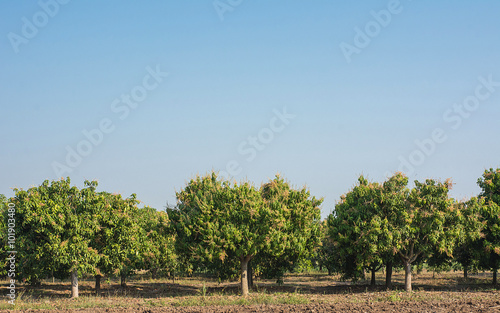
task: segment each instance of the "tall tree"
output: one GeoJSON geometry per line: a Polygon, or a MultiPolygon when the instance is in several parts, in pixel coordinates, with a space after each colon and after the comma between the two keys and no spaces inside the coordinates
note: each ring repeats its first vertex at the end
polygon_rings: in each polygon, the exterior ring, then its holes
{"type": "Polygon", "coordinates": [[[385,224],[385,234],[383,242],[386,246],[381,251],[381,255],[386,267],[386,287],[388,288],[392,287],[392,275],[394,267],[400,264],[400,260],[392,244],[393,232],[393,225],[391,222],[395,217],[399,208],[405,207],[409,192],[407,187],[408,179],[402,172],[396,172],[382,184],[380,192],[380,215],[385,224]]]}
{"type": "Polygon", "coordinates": [[[341,197],[341,201],[335,206],[335,212],[328,217],[328,223],[330,231],[330,235],[334,242],[336,252],[338,261],[337,266],[342,275],[343,279],[357,279],[362,276],[365,268],[372,271],[371,285],[375,285],[375,273],[383,264],[381,257],[384,247],[381,240],[386,225],[379,214],[380,205],[379,192],[380,188],[379,184],[370,182],[361,175],[358,179],[358,184],[349,192],[341,197]]]}
{"type": "Polygon", "coordinates": [[[97,182],[86,181],[84,189],[80,190],[76,187],[70,185],[70,179],[55,181],[45,181],[38,187],[33,187],[27,190],[14,189],[15,193],[13,201],[16,207],[16,233],[19,237],[16,243],[18,254],[21,261],[19,265],[19,276],[32,284],[36,284],[50,273],[63,277],[71,276],[72,290],[71,288],[72,297],[78,297],[78,273],[93,273],[98,259],[98,252],[90,247],[90,242],[98,226],[96,216],[100,209],[100,201],[95,190],[97,182]]]}
{"type": "Polygon", "coordinates": [[[271,225],[268,218],[270,214],[262,204],[262,199],[258,191],[249,183],[233,184],[218,179],[216,173],[202,177],[197,177],[191,180],[184,190],[177,193],[178,205],[178,210],[169,210],[169,216],[176,224],[178,235],[179,246],[182,252],[189,254],[206,264],[218,259],[222,262],[228,257],[238,258],[240,262],[241,284],[242,295],[248,295],[247,271],[248,263],[260,249],[271,243],[269,236],[271,225]],[[265,240],[269,237],[269,243],[265,240]]]}
{"type": "Polygon", "coordinates": [[[258,253],[265,252],[275,257],[283,256],[287,251],[294,251],[300,256],[310,245],[310,234],[314,232],[311,220],[319,217],[319,208],[313,207],[306,203],[294,205],[304,198],[301,193],[287,191],[282,180],[278,177],[267,186],[262,187],[264,195],[247,181],[239,184],[218,179],[216,172],[205,176],[192,179],[183,190],[177,193],[178,205],[177,209],[169,209],[168,213],[178,233],[177,246],[180,252],[198,260],[202,264],[208,264],[213,263],[234,265],[238,261],[240,269],[242,295],[248,295],[248,264],[258,253]],[[290,203],[282,203],[278,202],[280,191],[291,193],[290,203]],[[290,225],[302,225],[302,228],[292,230],[290,225]]]}
{"type": "Polygon", "coordinates": [[[415,185],[408,197],[407,205],[394,207],[396,211],[391,221],[392,225],[392,239],[395,250],[401,259],[405,270],[405,291],[412,291],[411,272],[412,263],[420,256],[425,257],[436,251],[443,254],[451,255],[456,242],[463,235],[463,229],[462,225],[456,223],[456,217],[460,215],[460,211],[455,209],[451,200],[448,196],[448,192],[451,187],[451,181],[439,182],[429,179],[422,183],[415,181],[415,185]]]}
{"type": "Polygon", "coordinates": [[[263,276],[269,278],[277,278],[279,283],[282,282],[284,275],[287,271],[293,271],[299,262],[304,261],[311,258],[315,248],[321,243],[321,230],[320,211],[319,207],[324,199],[313,198],[307,188],[297,189],[293,188],[288,182],[278,175],[274,179],[262,185],[260,191],[265,204],[274,215],[274,219],[280,221],[280,227],[279,231],[280,241],[279,249],[259,251],[256,262],[260,268],[263,276]]]}
{"type": "Polygon", "coordinates": [[[405,205],[408,192],[406,187],[407,179],[402,173],[397,173],[382,184],[369,182],[366,178],[360,175],[357,185],[349,192],[341,197],[341,201],[336,205],[335,212],[328,217],[328,223],[330,231],[330,235],[334,242],[337,255],[337,267],[343,278],[357,279],[363,275],[365,268],[371,272],[371,285],[375,285],[375,272],[384,265],[386,266],[386,285],[390,288],[392,276],[392,268],[395,262],[395,251],[392,245],[392,221],[398,208],[405,205]]]}

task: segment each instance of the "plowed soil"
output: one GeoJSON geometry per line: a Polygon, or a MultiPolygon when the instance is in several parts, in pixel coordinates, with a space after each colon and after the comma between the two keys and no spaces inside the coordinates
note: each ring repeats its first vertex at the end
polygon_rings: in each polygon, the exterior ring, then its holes
{"type": "Polygon", "coordinates": [[[170,307],[156,308],[127,308],[122,309],[118,308],[88,309],[58,310],[28,310],[24,312],[54,312],[59,313],[68,312],[91,313],[89,312],[124,313],[153,313],[158,312],[167,313],[191,313],[198,312],[202,313],[215,312],[235,313],[250,312],[260,313],[263,312],[309,312],[313,313],[332,312],[397,312],[401,313],[406,312],[500,312],[500,300],[497,301],[491,300],[479,300],[453,301],[437,302],[433,301],[388,303],[387,302],[369,303],[346,303],[324,304],[292,305],[266,305],[244,306],[219,306],[197,307],[188,307],[174,308],[170,307]]]}

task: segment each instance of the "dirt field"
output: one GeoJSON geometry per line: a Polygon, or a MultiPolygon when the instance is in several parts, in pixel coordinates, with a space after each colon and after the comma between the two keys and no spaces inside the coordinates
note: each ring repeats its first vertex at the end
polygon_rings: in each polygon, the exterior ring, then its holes
{"type": "MultiPolygon", "coordinates": [[[[185,307],[181,307],[143,308],[139,307],[123,308],[108,308],[74,309],[36,310],[36,312],[79,312],[84,313],[97,312],[116,313],[120,312],[125,313],[142,312],[142,313],[165,312],[179,313],[190,312],[225,312],[229,313],[250,312],[313,312],[317,313],[326,312],[500,312],[500,300],[490,299],[468,299],[466,294],[464,299],[449,300],[443,301],[405,301],[396,303],[392,302],[377,302],[355,303],[346,302],[342,303],[315,303],[304,305],[255,305],[237,306],[233,305],[229,306],[185,307]]],[[[32,310],[22,310],[26,312],[35,312],[32,310]]],[[[9,309],[1,312],[11,312],[9,309]]]]}
{"type": "MultiPolygon", "coordinates": [[[[377,277],[379,285],[370,288],[365,281],[354,284],[347,282],[339,282],[337,277],[328,276],[324,274],[308,275],[287,275],[284,286],[277,286],[274,281],[260,280],[255,283],[257,287],[246,299],[238,295],[238,282],[229,282],[221,284],[209,279],[199,278],[184,278],[175,282],[164,280],[153,280],[137,277],[124,289],[118,286],[118,281],[104,282],[99,296],[94,295],[92,281],[82,281],[80,285],[80,299],[69,299],[69,282],[46,282],[39,288],[17,287],[18,297],[15,312],[126,312],[148,313],[154,312],[329,312],[500,312],[500,290],[490,285],[491,277],[487,274],[472,275],[469,280],[463,281],[461,272],[450,272],[433,276],[431,272],[414,275],[414,292],[408,293],[402,291],[403,273],[395,273],[393,290],[386,290],[383,285],[383,272],[377,277]]],[[[14,312],[4,299],[0,312],[14,312]]],[[[2,294],[6,294],[6,286],[2,284],[2,294]]]]}

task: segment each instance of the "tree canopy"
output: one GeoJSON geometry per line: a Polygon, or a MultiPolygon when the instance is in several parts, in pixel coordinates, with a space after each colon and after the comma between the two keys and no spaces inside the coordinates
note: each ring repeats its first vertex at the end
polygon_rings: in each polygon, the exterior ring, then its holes
{"type": "Polygon", "coordinates": [[[219,269],[226,264],[232,265],[236,264],[235,260],[239,261],[240,269],[242,295],[248,294],[248,262],[261,253],[277,258],[290,253],[290,259],[285,260],[284,264],[272,264],[273,268],[279,270],[314,247],[319,228],[320,212],[318,206],[322,201],[311,197],[305,188],[298,191],[292,190],[288,184],[278,176],[259,190],[248,182],[234,183],[220,179],[213,173],[192,179],[183,190],[177,193],[178,207],[168,211],[177,231],[177,245],[182,254],[189,254],[190,258],[209,266],[215,265],[219,269]]]}

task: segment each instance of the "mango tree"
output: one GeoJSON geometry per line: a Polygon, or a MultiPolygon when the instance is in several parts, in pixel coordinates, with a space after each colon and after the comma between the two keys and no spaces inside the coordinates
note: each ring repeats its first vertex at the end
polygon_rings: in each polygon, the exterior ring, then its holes
{"type": "Polygon", "coordinates": [[[477,269],[479,266],[479,260],[483,249],[481,248],[482,244],[480,237],[483,230],[484,224],[482,220],[482,210],[485,204],[484,198],[479,198],[473,197],[466,201],[456,202],[455,204],[460,211],[463,217],[462,222],[464,229],[463,237],[458,240],[453,256],[453,260],[457,261],[462,267],[465,280],[468,278],[468,272],[473,269],[477,269]]]}
{"type": "Polygon", "coordinates": [[[292,197],[285,203],[279,202],[281,192],[289,192],[278,177],[262,190],[264,195],[248,182],[234,183],[218,179],[216,172],[202,177],[198,176],[190,181],[184,189],[177,193],[178,205],[177,209],[169,209],[168,213],[178,234],[177,243],[179,251],[204,264],[209,264],[217,260],[222,264],[228,263],[232,268],[239,260],[241,280],[241,289],[242,295],[248,295],[248,264],[258,253],[265,252],[277,258],[294,249],[300,254],[310,246],[310,234],[314,233],[315,229],[310,229],[313,219],[319,218],[319,208],[306,205],[290,205],[304,198],[301,194],[292,192],[292,197]],[[292,231],[290,226],[295,224],[303,227],[292,231]]]}
{"type": "Polygon", "coordinates": [[[100,202],[95,189],[98,183],[86,181],[85,186],[82,190],[70,185],[70,178],[58,181],[45,181],[38,187],[33,187],[27,190],[14,189],[15,195],[12,201],[16,207],[16,233],[19,237],[16,243],[18,253],[20,277],[33,284],[39,283],[41,279],[52,273],[61,277],[67,277],[70,273],[72,287],[71,291],[72,297],[78,297],[78,273],[93,273],[98,259],[98,252],[90,247],[90,242],[98,226],[96,216],[100,209],[100,202]]]}
{"type": "Polygon", "coordinates": [[[392,243],[394,231],[393,228],[394,226],[391,222],[397,214],[399,208],[404,207],[408,198],[409,190],[407,187],[408,179],[402,172],[397,172],[385,181],[381,186],[379,197],[380,197],[380,213],[381,217],[384,222],[386,230],[383,243],[386,245],[381,251],[381,257],[384,261],[386,268],[386,287],[389,288],[392,286],[392,279],[393,267],[401,263],[392,243]]]}
{"type": "Polygon", "coordinates": [[[335,260],[336,252],[335,247],[333,241],[328,232],[327,219],[321,222],[320,230],[321,236],[321,241],[319,245],[315,248],[314,253],[312,259],[313,264],[320,268],[320,272],[324,267],[328,271],[328,275],[332,275],[336,269],[335,264],[335,260]]]}
{"type": "Polygon", "coordinates": [[[393,218],[396,207],[403,205],[408,192],[406,188],[407,178],[399,172],[382,184],[370,182],[361,175],[358,180],[358,184],[349,192],[341,197],[341,201],[336,205],[335,210],[328,218],[329,232],[335,246],[337,269],[342,275],[343,279],[351,278],[355,280],[362,276],[365,268],[371,271],[371,285],[375,285],[375,272],[384,265],[386,266],[386,285],[390,288],[392,275],[392,268],[395,261],[394,250],[392,244],[392,225],[389,221],[393,218]]]}
{"type": "Polygon", "coordinates": [[[135,269],[140,259],[140,253],[144,235],[138,219],[138,214],[137,201],[134,194],[124,200],[120,194],[111,194],[103,191],[100,195],[103,201],[102,209],[99,212],[98,225],[97,231],[93,234],[93,239],[91,244],[92,248],[99,252],[100,257],[97,266],[95,278],[96,281],[95,288],[98,292],[100,288],[100,282],[102,275],[108,275],[119,274],[122,288],[126,286],[126,279],[130,272],[135,269]]]}
{"type": "Polygon", "coordinates": [[[282,282],[284,274],[288,271],[292,271],[297,266],[299,262],[304,262],[312,257],[315,249],[321,243],[321,230],[320,211],[319,207],[323,200],[312,197],[310,193],[305,187],[300,189],[295,189],[286,181],[278,175],[274,179],[262,185],[260,191],[265,206],[269,208],[273,215],[273,219],[278,222],[280,239],[279,244],[275,249],[259,251],[255,264],[260,267],[262,275],[267,278],[277,278],[279,283],[282,282]]]}
{"type": "Polygon", "coordinates": [[[239,184],[218,180],[216,173],[206,176],[193,178],[184,189],[176,194],[178,201],[178,209],[169,211],[170,218],[174,221],[178,234],[179,247],[183,253],[190,254],[204,263],[210,263],[217,259],[224,262],[227,257],[236,258],[240,260],[241,285],[242,295],[248,295],[247,271],[248,263],[256,253],[267,245],[271,245],[272,239],[269,235],[271,227],[269,213],[262,204],[262,200],[259,193],[253,186],[246,182],[239,184]]]}
{"type": "Polygon", "coordinates": [[[150,271],[153,279],[157,278],[158,271],[165,270],[173,275],[177,265],[177,258],[175,252],[175,237],[171,232],[170,221],[166,212],[157,210],[150,207],[145,207],[140,209],[136,213],[136,217],[141,227],[143,233],[140,238],[142,238],[140,253],[141,253],[141,261],[139,267],[150,271]]]}
{"type": "Polygon", "coordinates": [[[369,182],[361,175],[358,180],[358,184],[349,192],[345,195],[341,196],[341,200],[335,207],[335,212],[329,215],[328,220],[330,235],[333,240],[337,256],[337,267],[343,279],[351,279],[356,280],[363,275],[364,268],[369,268],[372,272],[372,277],[371,284],[375,285],[375,272],[382,264],[379,251],[378,238],[383,233],[381,220],[377,213],[379,205],[377,197],[378,184],[369,182]]]}
{"type": "Polygon", "coordinates": [[[391,236],[395,252],[397,253],[402,260],[405,272],[405,291],[412,291],[411,278],[411,267],[413,262],[420,256],[425,257],[436,251],[443,254],[452,255],[455,245],[459,238],[463,237],[464,228],[461,223],[461,212],[453,205],[453,201],[448,196],[448,192],[452,185],[451,181],[439,182],[429,179],[422,183],[415,181],[415,186],[409,195],[406,205],[395,206],[394,214],[390,220],[392,232],[391,236]]]}

